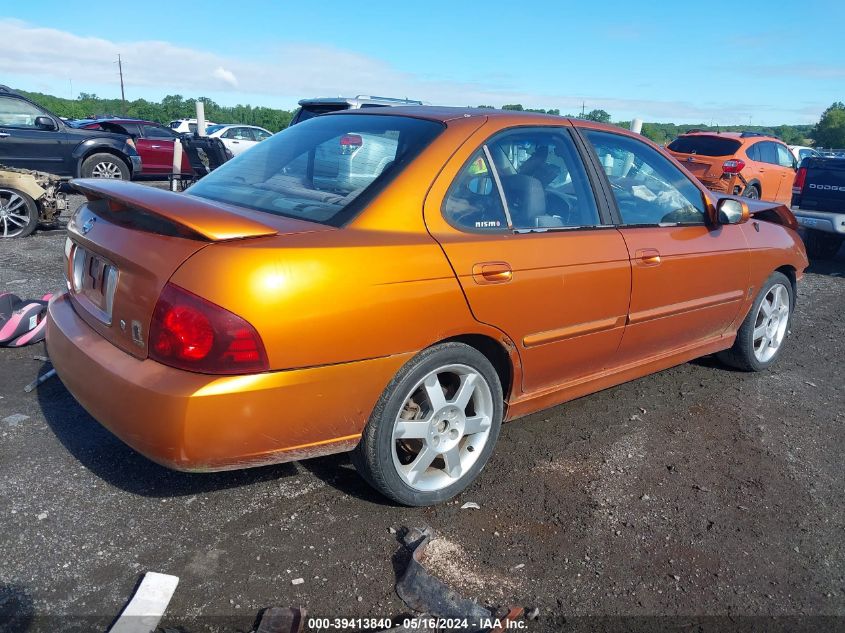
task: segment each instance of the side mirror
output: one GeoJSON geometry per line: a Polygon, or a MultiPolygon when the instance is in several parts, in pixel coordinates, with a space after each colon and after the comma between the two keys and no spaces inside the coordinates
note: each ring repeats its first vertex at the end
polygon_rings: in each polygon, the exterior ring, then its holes
{"type": "Polygon", "coordinates": [[[53,131],[57,129],[56,123],[51,117],[45,116],[38,116],[35,120],[35,127],[41,130],[49,131],[53,131]]]}
{"type": "Polygon", "coordinates": [[[721,198],[718,202],[716,207],[718,222],[724,225],[745,223],[750,217],[750,211],[748,206],[745,202],[731,198],[721,198]]]}

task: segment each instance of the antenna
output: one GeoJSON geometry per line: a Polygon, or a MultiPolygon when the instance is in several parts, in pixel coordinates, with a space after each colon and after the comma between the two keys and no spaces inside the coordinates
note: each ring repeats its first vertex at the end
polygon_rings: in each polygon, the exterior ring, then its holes
{"type": "Polygon", "coordinates": [[[586,102],[582,101],[582,106],[581,117],[583,118],[585,114],[585,103],[586,102]]]}
{"type": "Polygon", "coordinates": [[[120,83],[121,89],[122,109],[122,113],[125,117],[126,113],[126,104],[124,88],[124,83],[122,69],[122,61],[119,53],[117,62],[119,67],[120,83]]]}

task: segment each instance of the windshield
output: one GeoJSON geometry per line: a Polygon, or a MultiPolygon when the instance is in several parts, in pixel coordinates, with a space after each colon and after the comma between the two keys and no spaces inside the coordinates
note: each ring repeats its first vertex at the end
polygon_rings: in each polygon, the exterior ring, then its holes
{"type": "Polygon", "coordinates": [[[215,170],[188,190],[191,195],[280,215],[338,226],[350,219],[444,129],[441,123],[400,116],[341,115],[314,118],[278,133],[215,170]]]}
{"type": "Polygon", "coordinates": [[[714,136],[682,136],[677,138],[668,145],[669,150],[678,153],[693,154],[718,157],[734,155],[740,147],[741,143],[737,140],[733,139],[714,136]]]}
{"type": "Polygon", "coordinates": [[[228,126],[224,125],[209,125],[206,129],[206,134],[209,135],[213,133],[226,127],[228,126]]]}

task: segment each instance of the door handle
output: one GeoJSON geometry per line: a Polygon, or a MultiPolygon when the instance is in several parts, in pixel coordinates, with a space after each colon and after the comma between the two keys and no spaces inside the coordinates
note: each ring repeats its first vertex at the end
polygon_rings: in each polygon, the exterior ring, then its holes
{"type": "Polygon", "coordinates": [[[652,266],[659,265],[661,262],[660,252],[655,249],[642,249],[635,252],[635,257],[639,264],[646,266],[652,266]]]}
{"type": "Polygon", "coordinates": [[[150,147],[153,149],[159,149],[163,146],[159,145],[151,145],[150,147]]]}
{"type": "Polygon", "coordinates": [[[473,277],[476,283],[483,284],[504,283],[508,282],[512,279],[513,273],[511,266],[506,262],[486,262],[473,265],[472,271],[473,277]]]}
{"type": "Polygon", "coordinates": [[[5,132],[0,132],[0,138],[6,138],[10,136],[10,134],[5,132]]]}

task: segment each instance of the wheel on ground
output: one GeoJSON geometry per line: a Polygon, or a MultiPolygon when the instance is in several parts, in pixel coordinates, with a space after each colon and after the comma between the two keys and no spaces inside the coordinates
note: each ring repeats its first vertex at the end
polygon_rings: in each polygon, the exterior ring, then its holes
{"type": "Polygon", "coordinates": [[[720,359],[727,364],[746,371],[761,371],[772,365],[780,354],[789,329],[794,303],[793,288],[789,279],[781,273],[775,272],[764,283],[749,312],[739,329],[734,346],[719,355],[720,359]]]}
{"type": "Polygon", "coordinates": [[[752,199],[760,199],[760,192],[759,188],[755,185],[751,185],[746,187],[742,194],[745,197],[752,199]]]}
{"type": "Polygon", "coordinates": [[[840,235],[809,229],[806,233],[805,245],[807,250],[808,256],[813,259],[830,259],[835,257],[845,239],[840,235]]]}
{"type": "Polygon", "coordinates": [[[81,167],[81,176],[85,178],[94,178],[115,179],[130,180],[130,172],[128,167],[124,161],[114,155],[106,153],[97,153],[86,158],[81,167]]]}
{"type": "Polygon", "coordinates": [[[420,506],[443,502],[463,491],[480,473],[490,457],[499,434],[503,415],[503,398],[500,380],[489,360],[476,349],[461,343],[444,343],[425,350],[406,363],[387,387],[375,407],[358,446],[353,453],[353,463],[365,479],[388,498],[405,505],[420,506]]]}
{"type": "Polygon", "coordinates": [[[39,214],[36,202],[28,195],[13,188],[0,188],[0,238],[11,238],[28,236],[34,231],[38,223],[39,214]]]}

